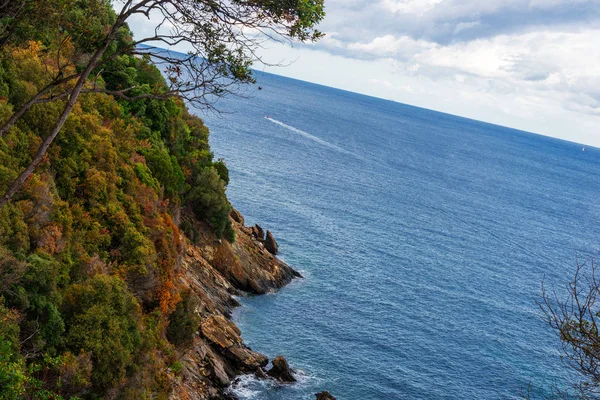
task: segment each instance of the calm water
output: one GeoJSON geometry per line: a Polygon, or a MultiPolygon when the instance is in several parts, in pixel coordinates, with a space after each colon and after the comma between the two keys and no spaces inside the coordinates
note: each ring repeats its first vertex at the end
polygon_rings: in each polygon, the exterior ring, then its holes
{"type": "Polygon", "coordinates": [[[233,390],[246,399],[313,399],[315,392],[327,389],[341,400],[370,399],[516,399],[528,384],[544,387],[554,382],[563,383],[568,372],[559,359],[557,339],[539,318],[535,302],[542,278],[555,285],[566,281],[577,257],[597,256],[599,249],[600,150],[501,127],[266,74],[257,75],[263,91],[256,91],[251,99],[227,99],[219,107],[233,113],[220,118],[205,115],[215,156],[225,158],[230,170],[229,198],[246,217],[247,224],[257,223],[273,231],[280,244],[281,257],[306,276],[275,294],[247,299],[235,317],[249,346],[272,357],[282,353],[299,373],[300,383],[284,386],[261,383],[246,376],[233,390]]]}

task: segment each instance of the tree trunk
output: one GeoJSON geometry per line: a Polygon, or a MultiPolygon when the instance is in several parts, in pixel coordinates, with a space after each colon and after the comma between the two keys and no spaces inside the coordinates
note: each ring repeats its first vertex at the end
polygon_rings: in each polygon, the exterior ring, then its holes
{"type": "Polygon", "coordinates": [[[24,183],[31,175],[37,166],[41,163],[45,156],[49,147],[55,139],[69,116],[84,86],[86,81],[90,74],[96,66],[116,34],[118,26],[114,25],[105,43],[93,56],[74,87],[59,119],[54,128],[38,149],[33,159],[26,169],[16,178],[5,193],[0,199],[0,207],[4,206],[21,187],[24,183]]]}

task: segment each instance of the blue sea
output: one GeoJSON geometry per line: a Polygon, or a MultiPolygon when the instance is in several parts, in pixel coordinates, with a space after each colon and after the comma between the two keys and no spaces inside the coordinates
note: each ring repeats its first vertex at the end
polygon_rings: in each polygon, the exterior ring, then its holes
{"type": "Polygon", "coordinates": [[[280,245],[280,257],[305,276],[276,293],[243,299],[234,317],[250,347],[271,357],[284,354],[300,380],[293,385],[279,385],[244,376],[230,389],[242,399],[290,400],[314,398],[314,393],[327,389],[340,400],[395,399],[516,399],[530,387],[544,394],[553,384],[563,388],[574,377],[560,357],[560,341],[541,318],[537,305],[542,279],[548,286],[564,287],[576,264],[597,256],[600,248],[600,150],[547,137],[259,72],[256,77],[262,89],[249,92],[247,98],[229,98],[217,104],[223,115],[201,115],[211,130],[211,144],[216,156],[224,158],[230,170],[229,199],[245,216],[247,225],[257,223],[273,232],[280,245]]]}

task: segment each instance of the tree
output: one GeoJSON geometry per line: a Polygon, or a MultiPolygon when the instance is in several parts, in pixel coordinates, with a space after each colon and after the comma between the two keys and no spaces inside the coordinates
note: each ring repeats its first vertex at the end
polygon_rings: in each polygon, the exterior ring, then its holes
{"type": "Polygon", "coordinates": [[[19,329],[18,322],[19,314],[10,310],[4,306],[4,299],[0,296],[0,399],[15,400],[23,398],[25,392],[27,380],[25,363],[19,353],[19,329]]]}
{"type": "Polygon", "coordinates": [[[26,6],[27,4],[25,0],[0,0],[0,45],[4,44],[9,38],[12,31],[12,27],[17,20],[21,17],[26,10],[26,6]]]}
{"type": "Polygon", "coordinates": [[[197,218],[207,220],[213,228],[218,238],[225,237],[228,241],[233,241],[234,234],[229,217],[231,210],[231,206],[227,199],[225,192],[225,183],[221,178],[218,171],[212,167],[205,167],[199,171],[193,182],[193,187],[188,194],[187,197],[193,211],[197,218]]]}
{"type": "Polygon", "coordinates": [[[64,312],[68,317],[68,330],[66,338],[68,347],[78,352],[83,349],[90,354],[94,367],[91,377],[95,388],[107,388],[113,386],[125,377],[127,368],[134,364],[141,345],[142,339],[140,329],[140,308],[136,300],[127,289],[125,283],[116,277],[104,275],[98,275],[85,283],[72,285],[65,294],[64,312]]]}
{"type": "MultiPolygon", "coordinates": [[[[555,290],[549,291],[542,283],[542,294],[538,304],[543,314],[545,320],[551,328],[555,330],[562,344],[562,352],[569,365],[581,376],[582,381],[575,384],[576,396],[585,399],[600,397],[600,333],[598,324],[600,320],[600,305],[598,301],[600,294],[600,283],[595,264],[591,261],[587,263],[577,263],[575,273],[572,281],[568,283],[566,293],[561,296],[555,290]]],[[[556,398],[574,398],[557,388],[554,390],[556,398]]]]}
{"type": "MultiPolygon", "coordinates": [[[[57,24],[56,32],[64,39],[55,51],[57,61],[56,70],[40,90],[16,109],[0,130],[0,137],[9,130],[22,115],[37,104],[65,99],[64,107],[53,127],[42,142],[29,165],[12,183],[0,200],[0,207],[7,203],[44,159],[49,148],[62,128],[81,94],[88,92],[104,92],[133,101],[147,98],[163,99],[175,96],[181,97],[194,107],[211,108],[221,96],[235,92],[239,85],[253,82],[251,64],[260,59],[255,52],[261,43],[268,39],[311,41],[319,39],[322,35],[314,26],[324,17],[324,0],[114,0],[114,6],[122,8],[118,14],[107,11],[111,5],[109,0],[23,0],[26,4],[51,9],[47,3],[52,2],[58,11],[51,13],[47,20],[34,21],[40,24],[57,24]],[[103,87],[101,76],[103,66],[124,54],[132,54],[150,59],[165,70],[168,84],[154,87],[149,90],[135,86],[115,88],[103,87]],[[152,35],[135,40],[128,37],[127,20],[136,15],[159,17],[160,21],[152,35]],[[185,57],[152,46],[166,47],[184,45],[191,49],[185,57]],[[73,43],[73,50],[67,43],[73,43]]],[[[0,14],[0,19],[8,16],[0,14]]]]}

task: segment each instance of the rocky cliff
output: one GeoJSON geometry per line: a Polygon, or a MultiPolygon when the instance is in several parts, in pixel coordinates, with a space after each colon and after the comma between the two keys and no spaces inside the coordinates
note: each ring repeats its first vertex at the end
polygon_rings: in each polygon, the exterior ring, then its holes
{"type": "Polygon", "coordinates": [[[277,258],[265,248],[262,240],[254,235],[252,228],[245,227],[243,217],[235,209],[231,214],[236,237],[234,244],[224,240],[218,240],[213,231],[209,226],[192,218],[187,219],[194,227],[194,240],[186,243],[178,261],[179,283],[200,299],[195,311],[200,321],[200,326],[194,337],[192,345],[181,354],[182,369],[169,398],[192,400],[233,398],[225,390],[237,375],[249,373],[253,373],[262,378],[267,379],[264,369],[268,363],[267,357],[252,350],[243,343],[240,331],[230,319],[232,309],[240,304],[232,296],[247,294],[262,294],[282,287],[300,274],[277,258]]]}

